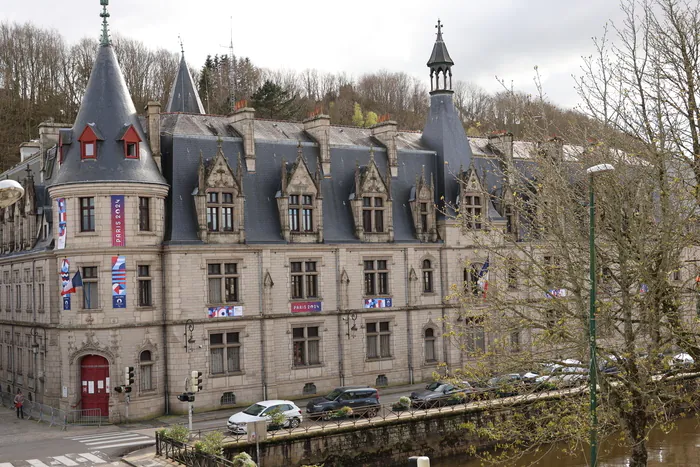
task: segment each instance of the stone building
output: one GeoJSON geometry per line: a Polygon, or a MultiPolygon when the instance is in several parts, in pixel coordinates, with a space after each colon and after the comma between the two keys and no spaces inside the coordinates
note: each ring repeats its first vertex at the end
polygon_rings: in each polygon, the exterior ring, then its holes
{"type": "MultiPolygon", "coordinates": [[[[184,391],[191,370],[204,372],[203,391],[197,395],[197,408],[210,409],[268,398],[292,398],[350,384],[389,385],[427,380],[443,361],[448,368],[462,365],[466,356],[444,336],[445,321],[455,318],[455,304],[446,298],[453,283],[476,287],[475,275],[487,257],[474,246],[487,241],[497,245],[520,230],[506,202],[494,203],[491,196],[503,187],[503,174],[522,165],[528,147],[506,134],[468,140],[453,104],[452,65],[440,28],[428,64],[431,79],[430,112],[423,132],[400,131],[394,121],[384,121],[368,129],[330,125],[330,117],[320,114],[301,122],[256,120],[254,108],[242,107],[230,115],[205,115],[183,56],[167,108],[151,101],[141,116],[134,108],[107,32],[105,21],[100,47],[77,118],[72,125],[43,124],[37,141],[29,144],[24,162],[4,175],[23,181],[27,196],[0,214],[0,390],[12,392],[20,387],[35,400],[66,410],[97,409],[114,421],[124,420],[127,398],[113,388],[124,384],[124,367],[135,367],[135,383],[129,397],[129,417],[145,418],[186,409],[175,397],[184,391]],[[459,204],[462,217],[455,220],[445,202],[459,204]]],[[[475,324],[472,346],[485,347],[489,338],[475,324]]],[[[513,335],[514,341],[527,346],[527,336],[513,335]]]]}

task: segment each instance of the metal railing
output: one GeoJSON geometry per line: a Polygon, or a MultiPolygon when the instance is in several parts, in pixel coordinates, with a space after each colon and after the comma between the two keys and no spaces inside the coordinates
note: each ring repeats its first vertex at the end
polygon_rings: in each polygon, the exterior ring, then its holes
{"type": "MultiPolygon", "coordinates": [[[[66,411],[33,401],[25,399],[23,406],[24,417],[39,422],[47,423],[51,426],[59,426],[65,431],[69,425],[101,426],[104,422],[104,418],[101,414],[101,409],[86,409],[66,411]]],[[[0,405],[12,410],[16,410],[14,404],[14,394],[6,393],[0,393],[0,405]]]]}
{"type": "Polygon", "coordinates": [[[168,438],[164,436],[160,433],[156,431],[156,453],[157,455],[185,465],[188,467],[233,467],[234,463],[222,457],[204,453],[185,443],[181,443],[168,438]]]}

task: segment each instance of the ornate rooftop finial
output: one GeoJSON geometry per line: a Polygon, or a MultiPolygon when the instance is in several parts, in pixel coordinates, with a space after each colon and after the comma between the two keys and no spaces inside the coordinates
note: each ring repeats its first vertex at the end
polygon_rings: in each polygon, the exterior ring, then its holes
{"type": "Polygon", "coordinates": [[[442,29],[442,24],[440,19],[438,19],[437,23],[438,24],[434,27],[438,29],[437,36],[437,40],[440,41],[442,40],[442,34],[441,27],[442,29]]]}
{"type": "Polygon", "coordinates": [[[181,48],[181,53],[183,57],[184,55],[184,46],[180,35],[178,33],[178,38],[181,48]]]}
{"type": "Polygon", "coordinates": [[[374,162],[374,151],[373,146],[370,146],[370,162],[374,162]]]}
{"type": "Polygon", "coordinates": [[[442,30],[443,24],[439,18],[436,27],[437,31],[437,36],[430,58],[427,65],[430,69],[431,85],[431,91],[438,90],[451,90],[452,86],[451,79],[452,75],[451,68],[454,64],[448,52],[442,36],[442,30]],[[440,75],[442,75],[442,84],[440,81],[440,75]],[[449,75],[449,86],[447,78],[449,75]]]}
{"type": "Polygon", "coordinates": [[[110,15],[107,10],[107,5],[109,4],[109,0],[100,0],[100,3],[103,7],[103,11],[99,14],[103,19],[102,27],[101,44],[102,46],[106,46],[111,44],[108,31],[108,23],[107,19],[110,15]]]}

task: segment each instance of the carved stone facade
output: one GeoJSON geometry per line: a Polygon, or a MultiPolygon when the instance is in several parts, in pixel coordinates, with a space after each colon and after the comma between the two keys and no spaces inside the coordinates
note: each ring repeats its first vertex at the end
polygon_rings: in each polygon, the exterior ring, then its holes
{"type": "Polygon", "coordinates": [[[436,218],[437,214],[434,202],[435,189],[432,177],[429,185],[425,179],[425,172],[416,177],[416,182],[410,202],[412,217],[417,237],[423,242],[435,242],[438,238],[436,218]]]}
{"type": "Polygon", "coordinates": [[[368,165],[363,167],[357,166],[355,172],[355,190],[350,200],[355,226],[356,237],[363,242],[394,242],[393,216],[391,190],[391,175],[389,171],[382,177],[374,157],[374,151],[370,148],[370,159],[368,165]]]}
{"type": "Polygon", "coordinates": [[[205,161],[201,156],[198,171],[198,185],[194,194],[195,206],[197,215],[199,236],[202,241],[210,243],[243,243],[245,239],[245,225],[243,185],[241,161],[239,156],[239,163],[235,174],[229,165],[219,142],[219,146],[215,158],[205,161]]]}
{"type": "Polygon", "coordinates": [[[286,241],[297,243],[323,243],[323,199],[321,189],[321,175],[319,169],[312,175],[302,153],[301,144],[299,144],[297,157],[294,163],[290,166],[283,159],[280,179],[282,184],[280,192],[276,196],[282,234],[286,241]]]}

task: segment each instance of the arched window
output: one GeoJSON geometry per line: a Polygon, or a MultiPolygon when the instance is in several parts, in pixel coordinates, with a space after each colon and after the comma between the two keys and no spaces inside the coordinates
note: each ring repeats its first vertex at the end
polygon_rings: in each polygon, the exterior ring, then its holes
{"type": "Polygon", "coordinates": [[[151,351],[147,350],[141,352],[139,360],[140,364],[140,391],[150,391],[154,389],[153,382],[153,363],[151,351]]]}
{"type": "Polygon", "coordinates": [[[423,293],[430,293],[434,292],[433,272],[431,260],[425,259],[422,264],[423,289],[423,293]]]}
{"type": "Polygon", "coordinates": [[[432,363],[437,361],[435,341],[436,341],[435,332],[433,328],[427,328],[424,332],[425,361],[428,363],[432,363]]]}

